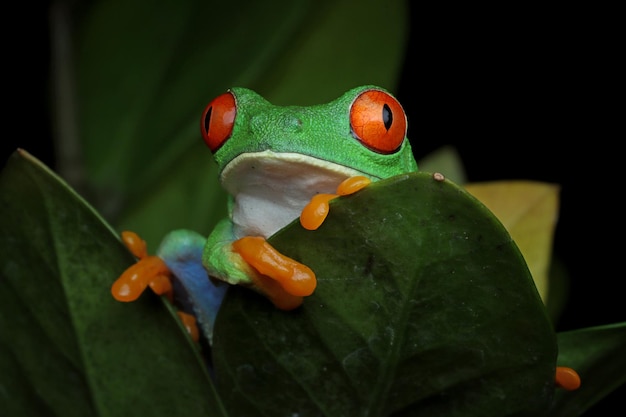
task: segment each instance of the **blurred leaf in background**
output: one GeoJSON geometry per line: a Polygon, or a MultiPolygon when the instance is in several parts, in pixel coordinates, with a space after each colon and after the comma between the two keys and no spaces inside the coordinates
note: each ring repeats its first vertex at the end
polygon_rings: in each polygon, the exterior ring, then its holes
{"type": "Polygon", "coordinates": [[[498,218],[507,229],[522,252],[544,302],[549,300],[548,287],[549,269],[552,256],[553,238],[558,215],[559,185],[532,181],[516,180],[514,181],[499,181],[467,184],[465,188],[488,207],[498,218]]]}
{"type": "MultiPolygon", "coordinates": [[[[544,303],[557,304],[563,295],[553,283],[556,279],[554,271],[550,269],[553,258],[552,250],[555,230],[559,212],[559,185],[538,181],[516,180],[467,183],[462,160],[454,147],[444,146],[419,161],[418,165],[422,171],[443,173],[445,177],[459,184],[464,184],[465,189],[489,208],[503,224],[514,240],[522,253],[533,277],[535,283],[544,303]],[[550,288],[555,294],[549,294],[550,288]]],[[[559,307],[548,308],[554,312],[553,319],[558,315],[559,307]]]]}
{"type": "Polygon", "coordinates": [[[216,167],[199,134],[199,121],[203,108],[211,99],[232,86],[249,87],[277,105],[302,105],[321,104],[337,97],[349,88],[364,84],[377,84],[394,92],[404,58],[409,19],[407,1],[311,1],[303,0],[266,3],[253,1],[168,1],[155,3],[144,0],[93,2],[76,14],[65,4],[59,3],[52,14],[56,48],[52,51],[57,83],[56,119],[70,123],[57,123],[56,139],[59,145],[59,172],[81,191],[116,228],[131,228],[154,246],[168,230],[186,227],[206,234],[215,222],[225,214],[225,197],[217,183],[216,167]],[[75,19],[76,32],[69,32],[62,26],[75,19]],[[75,49],[67,48],[68,43],[77,45],[75,49]]]}

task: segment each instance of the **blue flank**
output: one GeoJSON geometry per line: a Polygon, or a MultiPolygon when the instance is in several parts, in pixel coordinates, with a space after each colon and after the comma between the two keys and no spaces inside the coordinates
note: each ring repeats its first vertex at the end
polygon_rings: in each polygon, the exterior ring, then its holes
{"type": "Polygon", "coordinates": [[[177,280],[173,283],[175,299],[183,305],[183,310],[192,310],[200,329],[211,344],[215,320],[229,284],[223,282],[210,279],[202,263],[202,253],[206,238],[195,232],[187,230],[176,230],[166,235],[157,251],[157,255],[162,258],[177,280]],[[185,291],[181,294],[180,288],[185,291]]]}

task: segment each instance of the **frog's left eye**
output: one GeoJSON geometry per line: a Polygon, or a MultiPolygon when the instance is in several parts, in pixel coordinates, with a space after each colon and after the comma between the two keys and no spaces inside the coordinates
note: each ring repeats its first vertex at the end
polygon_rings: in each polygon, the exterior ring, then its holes
{"type": "Polygon", "coordinates": [[[354,136],[370,149],[383,154],[389,154],[398,150],[404,141],[406,134],[406,117],[402,107],[395,98],[383,91],[377,90],[368,90],[357,96],[350,109],[350,125],[354,136]]]}
{"type": "Polygon", "coordinates": [[[234,96],[230,91],[217,97],[210,102],[203,112],[201,119],[201,128],[203,139],[212,152],[216,152],[230,136],[232,133],[236,112],[236,104],[234,96]]]}

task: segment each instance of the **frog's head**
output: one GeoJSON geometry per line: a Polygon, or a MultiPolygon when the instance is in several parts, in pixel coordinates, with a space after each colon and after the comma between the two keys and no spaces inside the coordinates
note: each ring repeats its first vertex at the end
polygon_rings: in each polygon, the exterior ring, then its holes
{"type": "Polygon", "coordinates": [[[273,105],[252,90],[241,88],[233,88],[213,100],[206,108],[201,119],[201,129],[204,140],[213,153],[218,166],[221,181],[226,190],[239,201],[250,200],[268,202],[281,207],[292,206],[294,212],[302,208],[315,193],[334,193],[338,184],[349,176],[362,175],[375,180],[418,170],[406,135],[407,121],[401,105],[390,93],[377,86],[362,86],[351,90],[330,103],[307,107],[273,105]]]}
{"type": "Polygon", "coordinates": [[[399,102],[384,89],[374,86],[362,86],[351,90],[330,103],[308,107],[286,106],[275,106],[253,91],[245,88],[233,88],[216,98],[206,107],[201,120],[201,129],[205,141],[213,153],[221,175],[225,175],[242,160],[276,158],[296,159],[300,164],[307,160],[313,165],[341,171],[346,168],[351,172],[356,171],[375,180],[417,170],[406,133],[407,127],[406,116],[399,102]]]}

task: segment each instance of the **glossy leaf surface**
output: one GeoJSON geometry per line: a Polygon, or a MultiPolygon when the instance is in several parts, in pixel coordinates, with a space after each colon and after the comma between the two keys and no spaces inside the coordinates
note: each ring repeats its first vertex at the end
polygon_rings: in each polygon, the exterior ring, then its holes
{"type": "Polygon", "coordinates": [[[129,304],[119,303],[112,298],[110,288],[113,281],[134,260],[112,231],[88,205],[49,170],[23,151],[12,155],[0,178],[0,253],[2,269],[0,281],[0,414],[27,416],[132,416],[136,415],[167,416],[183,414],[187,416],[224,416],[197,349],[189,341],[174,315],[160,299],[150,293],[144,294],[139,301],[129,304]]]}
{"type": "Polygon", "coordinates": [[[296,224],[280,232],[271,239],[278,249],[313,268],[318,277],[318,288],[298,311],[278,312],[266,300],[247,290],[232,288],[217,319],[214,350],[218,390],[228,409],[237,415],[250,415],[254,409],[259,416],[289,415],[312,416],[364,415],[375,416],[431,416],[538,415],[547,410],[552,397],[556,351],[555,336],[522,256],[506,230],[483,205],[454,183],[435,181],[429,173],[417,173],[375,183],[359,193],[333,202],[326,222],[315,232],[306,231],[296,224]]]}

